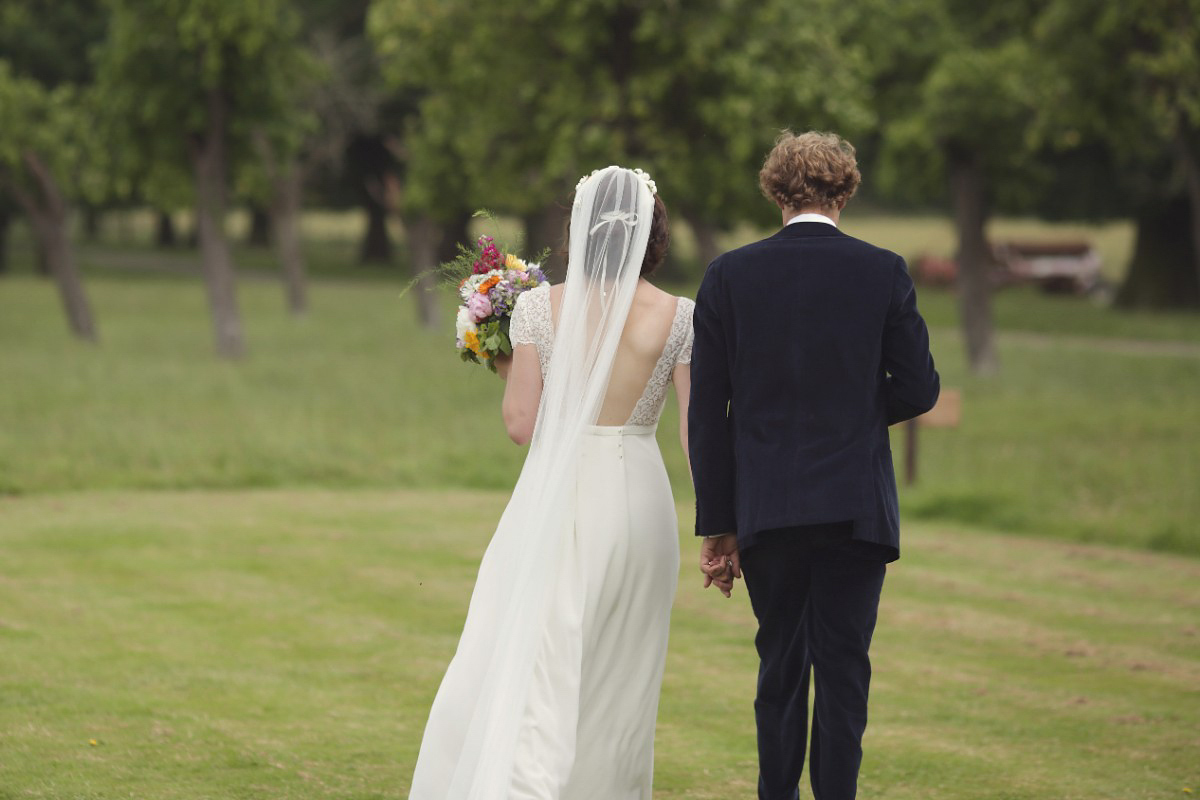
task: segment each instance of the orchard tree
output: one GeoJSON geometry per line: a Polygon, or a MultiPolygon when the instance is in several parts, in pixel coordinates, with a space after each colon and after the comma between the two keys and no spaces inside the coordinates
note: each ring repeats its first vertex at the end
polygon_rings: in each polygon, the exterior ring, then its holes
{"type": "Polygon", "coordinates": [[[834,130],[854,141],[873,127],[875,118],[869,103],[869,73],[865,47],[850,38],[858,21],[846,4],[823,0],[802,4],[772,1],[747,5],[737,13],[728,13],[728,3],[709,0],[698,4],[652,4],[639,14],[634,45],[640,66],[631,83],[631,107],[639,112],[633,132],[639,150],[653,165],[657,181],[672,210],[685,220],[695,236],[703,265],[720,254],[715,235],[741,223],[778,224],[778,212],[758,190],[757,175],[763,159],[782,128],[834,130]]]}
{"type": "Polygon", "coordinates": [[[80,200],[98,200],[104,193],[103,169],[105,156],[88,127],[94,69],[88,53],[104,35],[106,16],[101,0],[64,0],[48,5],[37,0],[0,0],[0,266],[4,263],[8,228],[14,211],[21,210],[30,224],[40,265],[56,280],[72,332],[84,339],[94,340],[97,334],[94,320],[75,262],[70,236],[72,211],[80,200]]]}
{"type": "Polygon", "coordinates": [[[877,77],[885,123],[882,129],[881,179],[894,196],[913,198],[949,197],[957,240],[958,298],[969,367],[977,375],[991,375],[999,371],[991,300],[995,262],[986,235],[987,223],[995,208],[1028,194],[1027,188],[1039,181],[1030,135],[1035,115],[1034,89],[1039,79],[1038,58],[1027,43],[1036,3],[1026,2],[982,6],[963,0],[922,0],[913,4],[879,4],[870,28],[873,39],[882,43],[877,77]],[[903,30],[920,31],[922,35],[897,35],[903,30]]]}
{"type": "Polygon", "coordinates": [[[292,113],[256,127],[253,138],[259,160],[251,170],[265,187],[262,194],[272,238],[282,266],[288,291],[288,306],[293,313],[303,314],[307,307],[305,268],[300,235],[300,214],[304,190],[317,170],[341,170],[347,149],[359,132],[377,127],[380,104],[377,75],[373,74],[374,62],[363,30],[366,2],[347,3],[324,0],[304,0],[295,4],[301,19],[299,39],[305,50],[291,81],[289,105],[292,113]]]}
{"type": "Polygon", "coordinates": [[[1137,233],[1132,262],[1116,300],[1124,306],[1171,307],[1200,307],[1200,26],[1200,0],[1155,0],[1134,4],[1112,4],[1096,0],[1053,0],[1041,15],[1037,29],[1038,41],[1051,67],[1041,106],[1042,135],[1049,144],[1068,153],[1100,144],[1109,150],[1114,169],[1102,191],[1118,196],[1136,219],[1137,233]]]}
{"type": "Polygon", "coordinates": [[[218,355],[239,358],[246,348],[236,296],[234,267],[224,225],[229,199],[231,175],[247,159],[254,158],[254,132],[293,116],[293,77],[302,69],[303,55],[297,40],[299,20],[286,0],[112,0],[112,15],[108,39],[100,54],[100,77],[108,111],[123,132],[129,149],[150,162],[162,162],[172,169],[188,168],[194,185],[199,241],[218,355]]]}
{"type": "Polygon", "coordinates": [[[705,258],[715,255],[714,233],[744,220],[767,221],[776,215],[757,192],[756,177],[761,159],[782,127],[835,127],[851,134],[869,125],[863,52],[840,42],[849,19],[835,2],[817,0],[802,8],[777,0],[765,0],[734,15],[722,0],[660,5],[602,0],[554,0],[531,4],[505,0],[482,7],[455,0],[383,0],[374,6],[370,24],[390,85],[416,95],[418,110],[405,130],[404,149],[412,157],[405,178],[410,206],[447,216],[469,196],[472,202],[525,218],[529,237],[538,245],[559,245],[569,210],[566,201],[579,176],[594,168],[622,162],[652,172],[668,205],[692,225],[705,258]]]}
{"type": "Polygon", "coordinates": [[[41,254],[57,285],[71,331],[82,340],[96,341],[98,336],[94,319],[75,260],[70,238],[71,198],[83,193],[88,170],[94,167],[99,151],[92,146],[85,99],[80,91],[67,83],[52,89],[35,80],[15,76],[9,64],[0,59],[0,185],[14,197],[28,220],[41,254]]]}

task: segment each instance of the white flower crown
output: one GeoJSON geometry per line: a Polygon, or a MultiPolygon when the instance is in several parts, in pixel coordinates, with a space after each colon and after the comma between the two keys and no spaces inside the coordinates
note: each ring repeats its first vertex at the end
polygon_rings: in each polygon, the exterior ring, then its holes
{"type": "MultiPolygon", "coordinates": [[[[631,172],[645,183],[652,195],[657,195],[657,190],[656,184],[649,174],[639,168],[633,168],[631,172]]],[[[603,170],[598,169],[580,178],[574,190],[578,192],[586,182],[603,170]]],[[[621,168],[616,165],[612,165],[605,169],[616,168],[621,168]]]]}

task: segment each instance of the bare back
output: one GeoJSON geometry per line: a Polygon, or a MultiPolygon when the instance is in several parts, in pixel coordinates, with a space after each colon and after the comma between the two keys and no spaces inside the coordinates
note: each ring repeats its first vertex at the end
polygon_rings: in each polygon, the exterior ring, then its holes
{"type": "MultiPolygon", "coordinates": [[[[691,363],[691,301],[668,294],[643,280],[637,287],[616,353],[607,391],[597,424],[607,426],[656,424],[663,407],[667,388],[676,365],[691,363]]],[[[514,313],[510,335],[515,346],[535,345],[545,380],[562,301],[562,284],[544,289],[536,289],[522,296],[514,313]]]]}

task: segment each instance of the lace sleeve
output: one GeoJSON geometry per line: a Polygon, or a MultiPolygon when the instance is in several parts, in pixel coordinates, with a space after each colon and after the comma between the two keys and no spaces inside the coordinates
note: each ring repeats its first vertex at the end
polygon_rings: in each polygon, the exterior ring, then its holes
{"type": "Polygon", "coordinates": [[[522,294],[518,297],[511,317],[509,333],[510,340],[513,346],[524,344],[538,344],[535,319],[537,315],[536,298],[532,298],[533,290],[522,294]]]}
{"type": "Polygon", "coordinates": [[[683,329],[677,335],[683,336],[676,362],[680,364],[690,364],[692,360],[692,354],[694,333],[693,324],[693,314],[695,303],[691,299],[683,298],[680,303],[680,312],[674,325],[683,329]]]}

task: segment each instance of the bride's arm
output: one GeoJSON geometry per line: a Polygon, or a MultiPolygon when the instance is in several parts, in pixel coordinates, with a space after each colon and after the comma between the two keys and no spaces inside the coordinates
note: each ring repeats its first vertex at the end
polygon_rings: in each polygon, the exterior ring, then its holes
{"type": "Polygon", "coordinates": [[[691,382],[690,363],[680,363],[675,366],[672,377],[675,388],[679,409],[679,430],[681,445],[689,466],[689,474],[691,469],[688,439],[688,410],[690,395],[691,382]]]}
{"type": "Polygon", "coordinates": [[[532,437],[543,387],[539,360],[536,346],[531,344],[519,344],[514,349],[511,364],[507,371],[505,392],[502,407],[503,418],[510,438],[519,445],[528,444],[532,437]]]}

